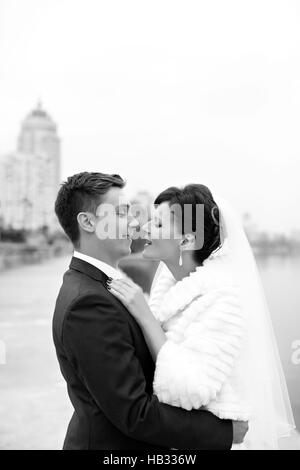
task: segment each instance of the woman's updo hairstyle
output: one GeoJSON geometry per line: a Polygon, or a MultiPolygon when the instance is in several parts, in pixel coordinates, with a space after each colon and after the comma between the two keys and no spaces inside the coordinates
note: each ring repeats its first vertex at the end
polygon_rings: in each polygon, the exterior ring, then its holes
{"type": "Polygon", "coordinates": [[[221,246],[220,229],[220,221],[219,208],[214,200],[211,192],[205,185],[199,184],[190,184],[182,188],[170,187],[158,195],[154,202],[155,206],[164,202],[168,203],[170,207],[174,205],[178,205],[181,207],[182,221],[181,225],[182,229],[182,234],[184,234],[184,215],[185,205],[190,205],[192,210],[191,215],[192,220],[191,223],[192,231],[197,234],[196,220],[197,222],[197,213],[196,206],[200,204],[204,205],[204,243],[202,248],[194,250],[194,258],[197,264],[200,265],[216,250],[221,246]]]}

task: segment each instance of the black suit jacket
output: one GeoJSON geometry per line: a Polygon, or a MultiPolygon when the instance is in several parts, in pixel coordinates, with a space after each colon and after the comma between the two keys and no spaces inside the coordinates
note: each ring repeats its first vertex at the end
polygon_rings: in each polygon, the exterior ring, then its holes
{"type": "Polygon", "coordinates": [[[105,287],[107,276],[94,266],[73,256],[69,269],[65,274],[56,304],[53,321],[53,334],[57,355],[62,373],[67,383],[69,396],[74,408],[74,412],[68,428],[63,449],[130,449],[159,450],[171,448],[184,449],[230,449],[232,442],[232,421],[220,420],[209,412],[198,410],[187,411],[161,403],[153,393],[152,385],[155,366],[139,326],[127,310],[105,287]]]}

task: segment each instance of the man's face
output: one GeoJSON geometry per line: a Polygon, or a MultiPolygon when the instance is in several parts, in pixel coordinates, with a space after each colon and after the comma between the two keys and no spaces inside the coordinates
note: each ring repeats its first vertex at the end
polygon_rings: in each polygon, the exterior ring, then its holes
{"type": "Polygon", "coordinates": [[[112,253],[115,258],[119,259],[131,253],[131,248],[132,238],[136,229],[139,225],[136,219],[132,216],[130,203],[123,188],[112,187],[102,198],[102,201],[97,208],[96,213],[96,221],[95,234],[102,246],[108,252],[112,253]]]}

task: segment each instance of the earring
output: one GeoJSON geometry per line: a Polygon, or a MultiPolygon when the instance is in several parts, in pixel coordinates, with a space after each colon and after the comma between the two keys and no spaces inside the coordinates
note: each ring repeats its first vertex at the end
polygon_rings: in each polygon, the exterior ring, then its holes
{"type": "Polygon", "coordinates": [[[179,266],[182,266],[183,264],[182,256],[182,252],[180,252],[179,262],[179,266]]]}

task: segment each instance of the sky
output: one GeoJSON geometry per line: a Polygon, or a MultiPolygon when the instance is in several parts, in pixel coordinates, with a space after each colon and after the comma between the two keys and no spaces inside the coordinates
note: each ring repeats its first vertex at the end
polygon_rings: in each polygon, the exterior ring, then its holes
{"type": "Polygon", "coordinates": [[[62,143],[62,177],[84,170],[121,174],[127,181],[129,194],[133,195],[138,189],[147,190],[155,195],[168,186],[200,183],[208,185],[214,193],[230,200],[240,213],[248,212],[259,229],[275,233],[300,230],[300,183],[300,2],[296,0],[209,0],[158,0],[147,1],[115,0],[0,0],[0,154],[14,150],[21,121],[39,100],[57,123],[62,143]]]}

